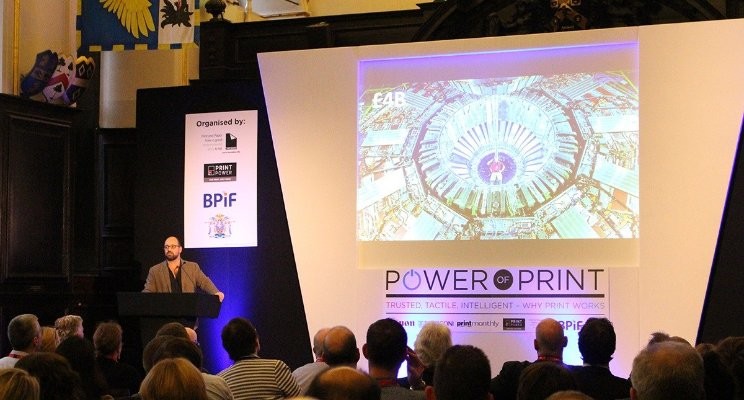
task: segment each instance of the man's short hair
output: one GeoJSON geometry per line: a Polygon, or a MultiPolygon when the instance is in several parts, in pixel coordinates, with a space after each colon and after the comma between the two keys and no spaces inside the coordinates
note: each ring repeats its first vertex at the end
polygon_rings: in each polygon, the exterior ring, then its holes
{"type": "Polygon", "coordinates": [[[704,370],[702,358],[692,346],[673,341],[665,341],[650,345],[640,351],[633,361],[631,377],[632,387],[639,400],[701,400],[705,398],[704,385],[704,370]]]}
{"type": "Polygon", "coordinates": [[[178,322],[169,322],[162,325],[156,333],[156,336],[164,336],[164,335],[183,338],[190,339],[185,327],[182,323],[178,322]]]}
{"type": "Polygon", "coordinates": [[[381,395],[381,390],[376,381],[367,374],[362,371],[350,367],[342,366],[329,369],[322,372],[313,380],[308,389],[307,395],[314,398],[328,400],[379,400],[381,395]]]}
{"type": "Polygon", "coordinates": [[[567,390],[577,390],[578,388],[575,379],[567,367],[562,364],[548,361],[532,363],[523,370],[520,375],[517,396],[521,400],[543,400],[555,392],[567,390]]]}
{"type": "Polygon", "coordinates": [[[434,391],[437,400],[481,400],[488,399],[491,376],[490,362],[484,352],[479,348],[469,345],[455,345],[448,348],[437,363],[434,374],[434,391]]]}
{"type": "Polygon", "coordinates": [[[370,325],[367,331],[366,338],[367,358],[375,364],[383,368],[390,370],[399,368],[406,356],[407,344],[407,333],[400,323],[390,318],[385,318],[377,321],[370,325]]]}
{"type": "Polygon", "coordinates": [[[258,335],[256,330],[252,323],[247,319],[238,317],[231,320],[223,327],[221,334],[222,346],[227,352],[231,360],[235,361],[242,357],[250,355],[256,352],[256,347],[258,335]]]}
{"type": "Polygon", "coordinates": [[[202,368],[203,358],[203,354],[200,348],[193,342],[191,340],[178,337],[170,337],[162,343],[153,354],[153,363],[156,364],[163,359],[178,358],[184,358],[188,360],[196,367],[200,369],[202,368]]]}
{"type": "Polygon", "coordinates": [[[27,349],[32,345],[34,338],[40,335],[40,326],[38,322],[38,318],[32,314],[22,314],[11,319],[8,326],[7,333],[9,341],[13,349],[21,351],[27,349]]]}
{"type": "Polygon", "coordinates": [[[584,362],[592,365],[609,363],[616,348],[616,334],[613,326],[610,320],[606,318],[588,318],[579,333],[578,342],[578,346],[583,358],[584,362]]]}
{"type": "Polygon", "coordinates": [[[323,360],[329,365],[356,364],[359,359],[359,352],[355,336],[351,330],[344,326],[337,326],[330,329],[324,337],[323,346],[323,360]]]}
{"type": "Polygon", "coordinates": [[[111,321],[99,323],[93,335],[93,343],[98,355],[106,356],[110,355],[119,350],[122,343],[123,330],[120,324],[111,321]]]}

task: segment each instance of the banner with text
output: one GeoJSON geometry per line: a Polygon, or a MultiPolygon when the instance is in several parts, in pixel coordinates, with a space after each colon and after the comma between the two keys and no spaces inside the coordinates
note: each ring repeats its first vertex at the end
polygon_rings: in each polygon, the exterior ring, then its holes
{"type": "Polygon", "coordinates": [[[247,247],[257,246],[257,112],[253,110],[196,114],[187,114],[185,119],[184,208],[184,243],[188,248],[247,247]]]}
{"type": "Polygon", "coordinates": [[[603,269],[555,268],[466,269],[433,269],[386,270],[384,309],[387,316],[397,320],[414,332],[428,321],[442,322],[454,333],[515,333],[534,332],[538,321],[549,317],[558,320],[567,331],[578,331],[588,317],[602,318],[609,316],[608,271],[603,269]]]}

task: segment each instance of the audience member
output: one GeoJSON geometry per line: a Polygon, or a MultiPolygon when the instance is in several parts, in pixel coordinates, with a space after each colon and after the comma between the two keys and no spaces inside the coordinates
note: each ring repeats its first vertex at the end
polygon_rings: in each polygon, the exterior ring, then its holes
{"type": "Polygon", "coordinates": [[[12,349],[8,356],[0,358],[0,368],[12,368],[22,358],[37,351],[41,345],[42,338],[40,325],[36,316],[32,314],[22,314],[15,317],[9,322],[7,332],[8,338],[12,349]]]}
{"type": "MultiPolygon", "coordinates": [[[[158,347],[153,356],[153,362],[157,363],[164,359],[177,358],[183,358],[191,362],[197,369],[202,370],[203,356],[201,349],[194,343],[188,339],[177,337],[169,337],[158,347]]],[[[206,373],[202,371],[202,377],[204,380],[207,396],[211,400],[232,400],[233,396],[224,379],[218,376],[206,373]]]]}
{"type": "Polygon", "coordinates": [[[174,358],[172,359],[165,359],[155,364],[143,380],[139,394],[142,400],[208,400],[205,384],[200,372],[192,363],[182,358],[174,358]]]}
{"type": "Polygon", "coordinates": [[[339,366],[327,370],[320,373],[312,382],[309,387],[307,394],[312,397],[323,400],[380,400],[381,396],[381,391],[376,381],[367,374],[359,370],[346,366],[339,366]]]}
{"type": "Polygon", "coordinates": [[[673,341],[685,344],[692,346],[690,342],[683,338],[678,336],[671,336],[664,332],[659,331],[651,333],[650,338],[647,344],[647,346],[649,345],[666,341],[673,341]]]}
{"type": "Polygon", "coordinates": [[[337,326],[330,329],[326,335],[322,344],[323,348],[324,360],[330,367],[345,366],[356,368],[360,358],[360,354],[355,335],[350,329],[344,326],[337,326]]]}
{"type": "Polygon", "coordinates": [[[704,370],[702,358],[690,345],[674,341],[664,341],[647,346],[634,359],[631,375],[632,385],[629,397],[633,400],[705,400],[704,383],[704,370]]]}
{"type": "MultiPolygon", "coordinates": [[[[564,335],[563,329],[559,322],[551,318],[547,318],[539,322],[536,328],[535,337],[533,344],[534,348],[537,352],[537,359],[534,363],[547,362],[562,364],[563,349],[567,346],[567,339],[564,335]]],[[[491,380],[490,390],[496,400],[516,400],[520,374],[525,368],[532,364],[530,361],[507,361],[503,365],[501,370],[498,375],[491,380]]]]}
{"type": "Polygon", "coordinates": [[[130,395],[137,393],[142,380],[143,379],[139,371],[134,367],[120,361],[123,345],[123,328],[116,322],[102,322],[97,326],[93,336],[93,342],[96,353],[96,364],[106,380],[109,394],[115,397],[130,395]]]}
{"type": "Polygon", "coordinates": [[[579,391],[573,390],[562,391],[556,392],[545,399],[547,400],[595,400],[590,396],[586,394],[579,391]]]}
{"type": "Polygon", "coordinates": [[[448,348],[440,358],[435,369],[434,385],[426,387],[425,391],[427,400],[492,400],[492,396],[489,391],[491,376],[490,362],[481,349],[468,345],[455,345],[448,348]]]}
{"type": "Polygon", "coordinates": [[[40,388],[38,380],[34,377],[29,375],[27,371],[17,368],[5,368],[0,370],[0,399],[5,400],[40,400],[40,388]]]}
{"type": "Polygon", "coordinates": [[[706,342],[705,344],[700,344],[695,347],[696,351],[701,355],[705,372],[704,385],[707,400],[734,400],[736,397],[736,383],[731,372],[724,362],[721,355],[717,352],[715,346],[706,342]]]}
{"type": "Polygon", "coordinates": [[[157,332],[156,331],[156,336],[162,336],[166,335],[169,336],[180,337],[190,339],[188,332],[185,326],[178,322],[170,322],[161,326],[157,332]]]}
{"type": "Polygon", "coordinates": [[[322,328],[316,332],[313,338],[313,343],[312,350],[315,360],[299,367],[292,372],[293,376],[302,390],[302,394],[306,393],[310,383],[319,373],[329,368],[328,364],[325,363],[323,357],[323,341],[330,328],[322,328]]]}
{"type": "Polygon", "coordinates": [[[198,339],[198,335],[195,329],[188,327],[184,326],[187,333],[189,340],[190,340],[198,346],[199,344],[198,339]]]}
{"type": "MultiPolygon", "coordinates": [[[[363,353],[369,363],[369,373],[377,382],[381,389],[381,396],[382,400],[421,399],[425,397],[423,391],[415,391],[399,385],[396,377],[403,362],[410,358],[407,346],[407,334],[404,328],[395,320],[388,318],[376,321],[367,329],[366,342],[363,346],[363,353]]],[[[416,379],[408,379],[416,382],[420,377],[416,379]]]]}
{"type": "Polygon", "coordinates": [[[441,323],[435,322],[427,322],[422,328],[418,334],[414,343],[414,350],[424,367],[422,375],[422,384],[426,386],[432,386],[436,362],[452,344],[451,332],[447,326],[441,323]]]}
{"type": "Polygon", "coordinates": [[[733,376],[738,389],[738,399],[744,399],[744,336],[737,336],[735,337],[728,337],[720,341],[716,346],[716,350],[721,357],[721,359],[733,376]]]}
{"type": "Polygon", "coordinates": [[[17,362],[16,367],[25,370],[31,375],[38,379],[40,387],[40,398],[44,400],[85,400],[86,396],[81,385],[80,377],[71,367],[68,361],[60,354],[48,352],[36,352],[26,356],[17,362]]]}
{"type": "Polygon", "coordinates": [[[42,326],[41,329],[42,333],[42,337],[41,344],[38,351],[54,352],[58,343],[59,343],[56,332],[55,328],[51,326],[42,326]]]}
{"type": "Polygon", "coordinates": [[[64,340],[57,346],[56,353],[61,355],[66,358],[73,370],[78,373],[81,380],[81,385],[86,395],[86,398],[90,400],[97,400],[107,393],[107,387],[105,378],[96,365],[95,356],[95,350],[93,345],[88,339],[77,336],[70,336],[64,340]]]}
{"type": "Polygon", "coordinates": [[[610,372],[609,363],[616,349],[616,334],[612,324],[607,318],[588,318],[581,328],[578,339],[578,347],[584,362],[583,366],[571,368],[579,390],[598,400],[612,400],[622,398],[627,398],[631,385],[628,379],[615,376],[610,372]]]}
{"type": "Polygon", "coordinates": [[[57,319],[54,326],[56,331],[58,344],[65,340],[67,337],[75,336],[84,337],[83,319],[79,316],[75,315],[66,315],[57,319]]]}
{"type": "Polygon", "coordinates": [[[142,352],[142,366],[145,372],[146,373],[150,371],[154,364],[153,358],[155,353],[158,349],[160,345],[172,337],[173,336],[164,335],[162,336],[156,336],[147,343],[144,348],[142,352]]]}
{"type": "Polygon", "coordinates": [[[517,400],[543,400],[555,392],[569,390],[578,390],[576,382],[569,369],[561,363],[542,362],[540,363],[534,363],[526,367],[520,375],[517,396],[517,400]]]}
{"type": "Polygon", "coordinates": [[[221,334],[222,344],[234,364],[217,374],[226,381],[236,400],[260,398],[265,399],[279,399],[297,396],[300,394],[300,388],[287,365],[282,360],[263,359],[258,356],[260,348],[258,333],[250,321],[244,318],[232,318],[223,329],[221,334]]]}

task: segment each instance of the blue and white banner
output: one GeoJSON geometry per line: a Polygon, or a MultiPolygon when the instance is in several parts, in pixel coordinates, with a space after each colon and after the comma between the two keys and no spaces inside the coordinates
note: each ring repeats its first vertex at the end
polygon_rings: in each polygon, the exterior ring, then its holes
{"type": "Polygon", "coordinates": [[[191,114],[185,116],[184,210],[184,244],[190,248],[239,247],[257,247],[257,110],[191,114]]]}
{"type": "Polygon", "coordinates": [[[198,42],[199,30],[199,0],[82,0],[78,10],[77,28],[79,32],[80,53],[115,50],[173,49],[198,42]]]}

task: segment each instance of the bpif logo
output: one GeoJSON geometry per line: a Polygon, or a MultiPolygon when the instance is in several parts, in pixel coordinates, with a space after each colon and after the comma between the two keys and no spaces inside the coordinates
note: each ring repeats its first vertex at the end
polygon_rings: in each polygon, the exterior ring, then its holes
{"type": "Polygon", "coordinates": [[[232,207],[233,203],[237,202],[237,193],[230,193],[225,192],[221,193],[205,193],[203,196],[203,208],[222,207],[232,207]]]}

